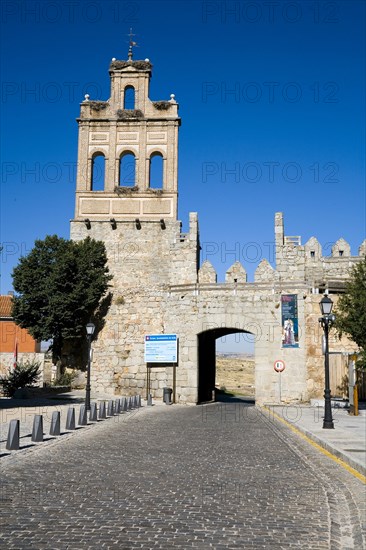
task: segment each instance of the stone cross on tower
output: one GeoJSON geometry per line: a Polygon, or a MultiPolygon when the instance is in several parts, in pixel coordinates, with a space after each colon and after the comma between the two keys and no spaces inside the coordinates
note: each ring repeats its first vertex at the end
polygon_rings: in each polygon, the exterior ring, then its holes
{"type": "Polygon", "coordinates": [[[137,44],[134,40],[133,42],[133,37],[136,36],[136,35],[132,33],[132,28],[130,28],[129,39],[129,46],[128,57],[129,61],[131,61],[133,56],[133,50],[132,48],[137,46],[137,44]]]}

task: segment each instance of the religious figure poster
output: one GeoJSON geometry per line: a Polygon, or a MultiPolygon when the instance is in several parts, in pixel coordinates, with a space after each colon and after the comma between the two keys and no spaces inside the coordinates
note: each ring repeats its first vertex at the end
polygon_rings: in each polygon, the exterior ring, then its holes
{"type": "Polygon", "coordinates": [[[282,348],[295,348],[299,347],[298,338],[298,318],[297,299],[297,295],[293,294],[287,295],[281,295],[282,317],[282,348]]]}

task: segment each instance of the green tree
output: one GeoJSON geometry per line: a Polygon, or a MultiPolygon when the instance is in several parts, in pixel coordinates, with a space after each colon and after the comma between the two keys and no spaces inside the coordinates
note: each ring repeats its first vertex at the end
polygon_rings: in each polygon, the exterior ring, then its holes
{"type": "Polygon", "coordinates": [[[81,241],[69,241],[54,235],[35,242],[35,246],[27,256],[21,258],[19,264],[13,271],[13,284],[16,294],[13,300],[13,316],[16,323],[23,328],[26,328],[35,339],[46,341],[52,339],[52,351],[55,359],[60,360],[64,346],[67,345],[68,349],[75,350],[85,339],[85,326],[92,318],[100,328],[101,321],[99,313],[108,289],[108,284],[111,278],[107,265],[107,258],[104,243],[88,238],[81,241]]]}
{"type": "Polygon", "coordinates": [[[361,356],[357,363],[359,367],[366,368],[366,255],[365,258],[354,266],[351,271],[351,275],[346,287],[346,292],[339,298],[335,313],[336,315],[336,327],[337,331],[340,336],[344,333],[350,337],[357,345],[360,348],[361,356]]]}

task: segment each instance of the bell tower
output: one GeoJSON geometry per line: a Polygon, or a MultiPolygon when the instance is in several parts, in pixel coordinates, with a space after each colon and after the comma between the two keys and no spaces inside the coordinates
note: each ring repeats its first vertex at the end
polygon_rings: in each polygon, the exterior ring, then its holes
{"type": "Polygon", "coordinates": [[[87,94],[81,105],[80,119],[78,119],[79,133],[78,161],[75,214],[74,221],[124,221],[141,220],[139,222],[166,219],[177,220],[177,184],[178,128],[180,124],[177,105],[173,93],[167,101],[150,101],[149,96],[149,85],[152,69],[152,65],[149,60],[133,60],[131,46],[127,60],[112,59],[109,69],[111,84],[111,92],[110,99],[106,101],[93,101],[87,94]],[[99,171],[103,165],[104,182],[95,189],[94,182],[97,159],[99,171]],[[153,171],[154,163],[158,167],[153,171]]]}
{"type": "Polygon", "coordinates": [[[70,232],[71,240],[81,240],[88,236],[105,243],[115,296],[127,287],[136,289],[140,287],[144,289],[169,284],[196,283],[199,243],[197,214],[190,213],[189,233],[182,233],[182,224],[177,218],[178,186],[178,130],[181,122],[178,113],[178,106],[173,93],[168,100],[153,101],[148,97],[152,66],[149,60],[133,60],[131,45],[127,60],[112,59],[109,68],[111,87],[110,98],[106,101],[95,101],[87,95],[81,105],[80,116],[77,120],[79,131],[75,213],[70,232]]]}
{"type": "MultiPolygon", "coordinates": [[[[106,101],[95,101],[85,96],[78,121],[79,133],[75,215],[71,223],[70,238],[76,241],[89,237],[104,243],[110,272],[113,276],[103,309],[103,325],[93,343],[93,367],[91,376],[92,386],[97,392],[134,395],[146,385],[146,365],[144,359],[144,339],[147,334],[173,334],[177,329],[174,315],[177,307],[170,308],[171,288],[197,284],[199,255],[198,215],[190,212],[188,232],[182,232],[182,224],[177,218],[177,199],[178,131],[180,124],[178,105],[173,95],[166,101],[153,101],[148,97],[152,66],[149,60],[133,60],[131,46],[127,60],[112,59],[109,69],[111,84],[110,98],[106,101]],[[96,171],[102,169],[103,178],[96,179],[96,171]]],[[[168,365],[153,374],[152,387],[159,395],[165,386],[172,384],[172,369],[168,365]]]]}

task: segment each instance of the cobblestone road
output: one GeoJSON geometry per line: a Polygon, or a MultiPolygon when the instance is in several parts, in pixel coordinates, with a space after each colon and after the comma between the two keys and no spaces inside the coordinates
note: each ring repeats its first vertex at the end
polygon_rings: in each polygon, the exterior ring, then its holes
{"type": "Polygon", "coordinates": [[[197,407],[167,406],[144,408],[134,414],[107,420],[57,443],[41,445],[34,450],[3,458],[1,465],[1,548],[72,550],[91,548],[228,549],[267,548],[346,549],[366,547],[361,515],[365,512],[364,484],[256,408],[245,403],[223,403],[197,407]]]}

